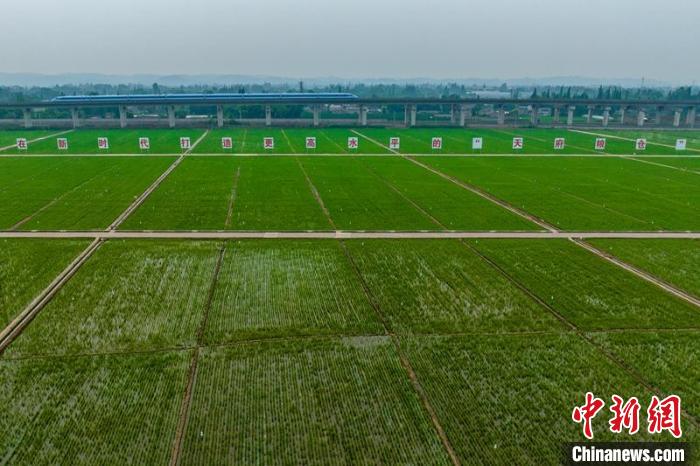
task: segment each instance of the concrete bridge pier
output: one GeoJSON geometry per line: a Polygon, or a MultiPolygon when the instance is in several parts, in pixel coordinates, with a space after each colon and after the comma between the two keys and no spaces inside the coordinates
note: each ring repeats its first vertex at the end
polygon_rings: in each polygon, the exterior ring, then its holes
{"type": "Polygon", "coordinates": [[[575,106],[569,106],[567,110],[567,126],[572,127],[574,122],[574,118],[575,106]]]}
{"type": "Polygon", "coordinates": [[[318,127],[320,123],[320,114],[321,108],[319,105],[315,105],[312,107],[313,121],[313,125],[314,127],[318,127]]]}
{"type": "Polygon", "coordinates": [[[592,119],[594,108],[593,106],[588,106],[587,110],[586,121],[588,125],[591,125],[592,123],[592,119]]]}
{"type": "Polygon", "coordinates": [[[169,106],[168,107],[168,123],[170,128],[174,128],[176,123],[175,120],[175,107],[171,105],[169,106]]]}
{"type": "Polygon", "coordinates": [[[32,117],[32,110],[30,109],[24,109],[23,111],[24,127],[27,128],[32,128],[33,124],[32,117]]]}
{"type": "Polygon", "coordinates": [[[265,108],[265,125],[269,127],[270,126],[272,125],[272,110],[270,105],[266,105],[265,108]]]}
{"type": "Polygon", "coordinates": [[[645,109],[639,108],[637,114],[637,126],[639,127],[643,127],[645,123],[646,115],[645,109]]]}
{"type": "Polygon", "coordinates": [[[358,123],[362,126],[367,126],[367,116],[368,110],[366,106],[364,105],[360,105],[358,111],[358,123]]]}
{"type": "Polygon", "coordinates": [[[673,126],[677,128],[678,127],[680,126],[681,116],[681,110],[679,109],[675,109],[674,113],[673,126]]]}
{"type": "Polygon", "coordinates": [[[606,107],[604,108],[603,119],[603,126],[605,127],[609,126],[610,117],[611,107],[606,107]]]}
{"type": "Polygon", "coordinates": [[[559,125],[560,123],[560,114],[561,110],[560,106],[557,105],[553,107],[553,125],[559,125]]]}
{"type": "Polygon", "coordinates": [[[465,127],[467,118],[471,118],[472,116],[472,109],[469,107],[465,105],[460,105],[459,108],[459,126],[461,127],[465,127]]]}
{"type": "Polygon", "coordinates": [[[623,126],[625,125],[626,109],[625,107],[621,107],[620,110],[620,125],[623,126]]]}
{"type": "Polygon", "coordinates": [[[71,108],[71,114],[72,124],[73,128],[78,128],[80,125],[79,113],[78,108],[71,108]]]}
{"type": "Polygon", "coordinates": [[[119,109],[119,113],[120,127],[122,128],[126,128],[127,126],[127,110],[126,106],[120,106],[119,109]]]}
{"type": "Polygon", "coordinates": [[[687,126],[693,128],[695,127],[696,119],[696,107],[690,107],[687,114],[686,118],[686,122],[687,126]]]}
{"type": "Polygon", "coordinates": [[[223,106],[218,104],[216,109],[217,115],[217,127],[221,129],[224,125],[224,117],[223,106]]]}
{"type": "Polygon", "coordinates": [[[417,118],[417,106],[414,104],[406,104],[405,109],[405,126],[410,127],[415,127],[417,118]]]}

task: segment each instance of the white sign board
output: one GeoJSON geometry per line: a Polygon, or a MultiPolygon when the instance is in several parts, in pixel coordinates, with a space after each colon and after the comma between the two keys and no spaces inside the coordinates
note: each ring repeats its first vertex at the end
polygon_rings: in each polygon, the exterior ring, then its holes
{"type": "Polygon", "coordinates": [[[358,149],[359,147],[359,138],[355,137],[349,137],[348,140],[347,145],[348,149],[358,149]]]}
{"type": "Polygon", "coordinates": [[[685,139],[677,139],[676,142],[676,146],[675,146],[677,151],[685,151],[687,146],[687,140],[685,139]]]}
{"type": "Polygon", "coordinates": [[[68,142],[67,138],[57,138],[57,149],[60,150],[68,150],[68,142]]]}
{"type": "Polygon", "coordinates": [[[596,138],[594,148],[596,150],[605,150],[606,148],[606,139],[604,138],[596,138]]]}
{"type": "Polygon", "coordinates": [[[316,137],[306,137],[306,149],[316,149],[316,137]]]}
{"type": "Polygon", "coordinates": [[[636,140],[635,148],[639,151],[643,151],[646,150],[647,144],[647,140],[642,138],[636,140]]]}
{"type": "Polygon", "coordinates": [[[233,142],[231,137],[224,137],[221,139],[221,143],[222,149],[229,150],[227,149],[232,149],[233,145],[233,142]]]}
{"type": "Polygon", "coordinates": [[[563,150],[565,147],[565,138],[555,138],[554,141],[554,150],[563,150]]]}
{"type": "Polygon", "coordinates": [[[472,149],[475,150],[482,150],[483,148],[483,138],[481,137],[476,137],[472,139],[472,149]]]}
{"type": "Polygon", "coordinates": [[[28,148],[28,143],[26,138],[17,138],[16,141],[16,145],[17,149],[22,150],[27,150],[28,148]]]}
{"type": "Polygon", "coordinates": [[[188,137],[181,137],[180,140],[180,148],[184,150],[190,149],[191,147],[191,139],[188,137]]]}
{"type": "Polygon", "coordinates": [[[139,148],[142,150],[149,150],[150,148],[150,139],[147,137],[140,137],[139,140],[139,148]]]}
{"type": "Polygon", "coordinates": [[[266,150],[270,150],[274,149],[274,138],[272,137],[267,137],[263,138],[263,148],[266,150]]]}
{"type": "Polygon", "coordinates": [[[391,137],[389,143],[389,148],[393,150],[399,150],[400,148],[400,138],[398,137],[391,137]]]}
{"type": "Polygon", "coordinates": [[[441,150],[443,147],[443,138],[441,137],[433,137],[431,143],[431,148],[434,150],[441,150]]]}
{"type": "Polygon", "coordinates": [[[512,145],[512,149],[517,150],[522,150],[524,147],[524,139],[521,137],[515,137],[517,138],[513,138],[512,145]]]}
{"type": "Polygon", "coordinates": [[[98,149],[101,150],[105,150],[109,149],[109,142],[107,137],[98,137],[97,141],[98,143],[98,149]]]}

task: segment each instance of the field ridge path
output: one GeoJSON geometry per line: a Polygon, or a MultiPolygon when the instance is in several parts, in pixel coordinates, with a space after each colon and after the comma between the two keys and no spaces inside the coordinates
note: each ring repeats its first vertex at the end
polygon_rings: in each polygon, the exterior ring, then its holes
{"type": "MultiPolygon", "coordinates": [[[[635,381],[652,393],[662,398],[664,395],[661,389],[646,379],[638,370],[614,353],[595,341],[590,335],[596,333],[604,333],[608,331],[607,329],[603,332],[588,332],[579,328],[579,327],[549,304],[549,303],[527,287],[505,270],[495,261],[472,245],[466,245],[480,256],[497,271],[503,275],[508,281],[521,290],[538,305],[551,314],[566,326],[574,333],[590,345],[602,355],[625,372],[629,376],[635,381]]],[[[681,414],[692,422],[696,427],[700,427],[700,419],[696,418],[695,415],[684,410],[681,414]]],[[[634,332],[636,329],[628,329],[629,332],[634,332]]]]}
{"type": "Polygon", "coordinates": [[[692,231],[651,231],[645,232],[623,231],[618,232],[612,231],[558,231],[554,232],[542,231],[465,231],[461,230],[431,231],[397,231],[387,230],[367,231],[343,230],[275,231],[214,230],[210,231],[190,230],[154,231],[150,230],[106,231],[84,230],[66,231],[16,231],[0,230],[0,238],[89,239],[187,239],[195,240],[216,239],[264,239],[268,238],[289,239],[331,239],[335,238],[350,239],[516,239],[686,239],[700,239],[700,232],[692,231]]]}
{"type": "MultiPolygon", "coordinates": [[[[621,140],[633,142],[637,141],[633,138],[630,138],[622,136],[614,135],[610,134],[579,130],[575,129],[571,129],[570,131],[574,132],[598,137],[602,137],[621,140]]],[[[647,140],[647,144],[662,147],[675,149],[675,146],[669,144],[665,144],[656,142],[651,142],[647,140]]],[[[687,148],[686,150],[700,153],[700,149],[691,148],[687,148]]]]}
{"type": "Polygon", "coordinates": [[[414,369],[405,353],[401,347],[398,337],[391,328],[386,317],[383,312],[379,303],[361,272],[351,253],[345,244],[341,239],[338,243],[344,254],[350,266],[356,275],[363,289],[365,295],[378,319],[382,325],[385,336],[389,338],[394,346],[399,360],[405,371],[411,385],[415,393],[429,417],[435,431],[451,461],[454,466],[461,466],[461,463],[438,417],[436,412],[416,374],[414,369]]]}
{"type": "Polygon", "coordinates": [[[107,227],[106,231],[115,231],[134,211],[140,207],[143,203],[160,185],[177,167],[192,150],[209,134],[209,130],[206,130],[195,142],[192,147],[178,157],[153,183],[130,205],[107,227]]]}
{"type": "MultiPolygon", "coordinates": [[[[54,133],[27,141],[27,145],[37,142],[48,139],[52,137],[55,137],[67,134],[75,131],[74,129],[70,129],[56,133],[54,133]]],[[[12,145],[0,148],[0,152],[15,148],[17,144],[12,145]]]]}
{"type": "Polygon", "coordinates": [[[7,347],[12,343],[31,322],[36,316],[50,301],[63,286],[66,283],[72,278],[79,269],[93,254],[103,243],[102,239],[96,238],[36,297],[32,301],[17,317],[11,321],[5,329],[0,332],[0,356],[4,352],[7,347]]]}
{"type": "Polygon", "coordinates": [[[571,241],[587,250],[593,254],[605,260],[618,266],[640,278],[655,285],[670,294],[688,303],[700,308],[700,299],[688,293],[653,275],[614,256],[599,249],[587,242],[581,239],[571,239],[571,241]]]}
{"type": "Polygon", "coordinates": [[[551,233],[559,232],[558,228],[542,219],[514,206],[511,204],[494,196],[486,191],[473,185],[466,183],[425,164],[409,156],[401,156],[428,171],[433,173],[493,203],[550,232],[551,233]]]}
{"type": "Polygon", "coordinates": [[[198,370],[198,363],[201,350],[204,346],[204,337],[207,325],[215,291],[218,284],[219,277],[226,250],[226,244],[222,243],[218,255],[215,267],[200,323],[197,329],[196,338],[196,345],[192,352],[192,356],[187,374],[187,382],[183,396],[174,440],[173,441],[169,466],[177,466],[180,462],[181,454],[191,409],[192,398],[198,370]]]}

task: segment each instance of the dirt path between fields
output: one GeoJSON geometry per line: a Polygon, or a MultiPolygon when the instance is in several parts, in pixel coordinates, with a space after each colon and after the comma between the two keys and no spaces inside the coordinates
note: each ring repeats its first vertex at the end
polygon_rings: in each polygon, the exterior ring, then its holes
{"type": "Polygon", "coordinates": [[[50,283],[14,320],[10,322],[6,328],[0,332],[0,356],[4,351],[34,318],[46,305],[67,281],[76,273],[83,263],[89,259],[96,250],[100,247],[103,241],[97,238],[50,283]]]}
{"type": "Polygon", "coordinates": [[[191,407],[191,402],[196,380],[198,368],[198,363],[201,351],[204,346],[204,338],[214,294],[218,281],[226,249],[225,243],[220,248],[206,302],[203,311],[202,318],[198,327],[196,335],[196,345],[193,352],[188,373],[187,382],[183,396],[177,428],[171,451],[170,466],[177,466],[180,462],[180,457],[190,415],[191,407]]]}
{"type": "Polygon", "coordinates": [[[227,229],[231,226],[232,216],[237,194],[237,190],[241,171],[241,167],[239,166],[236,171],[234,177],[232,185],[231,195],[229,201],[225,223],[224,228],[227,229]]]}
{"type": "Polygon", "coordinates": [[[667,292],[683,300],[700,308],[700,299],[658,278],[653,275],[623,261],[610,254],[605,252],[586,242],[581,239],[572,238],[571,241],[577,244],[597,256],[622,268],[644,280],[649,282],[661,288],[667,292]]]}
{"type": "MultiPolygon", "coordinates": [[[[610,134],[593,132],[580,130],[574,130],[570,130],[573,132],[599,137],[628,141],[632,142],[636,142],[636,139],[627,137],[614,135],[610,134]]],[[[651,142],[647,139],[647,145],[651,145],[675,149],[674,145],[659,143],[655,142],[651,142]]],[[[686,151],[696,152],[700,153],[700,149],[686,148],[686,151]]],[[[642,128],[641,131],[645,131],[642,128]]]]}
{"type": "Polygon", "coordinates": [[[115,220],[107,229],[107,231],[112,231],[117,229],[134,211],[140,207],[143,203],[177,167],[184,159],[188,155],[196,148],[196,146],[209,134],[209,129],[201,135],[189,149],[178,157],[168,168],[165,172],[164,172],[123,212],[115,220]]]}
{"type": "MultiPolygon", "coordinates": [[[[67,130],[60,132],[51,134],[30,140],[27,141],[27,145],[37,142],[48,139],[54,137],[56,137],[70,133],[74,131],[73,129],[69,129],[71,130],[67,130]]],[[[0,152],[14,148],[18,145],[15,144],[13,145],[12,145],[0,148],[0,152]]]]}
{"type": "Polygon", "coordinates": [[[102,175],[114,170],[114,167],[101,171],[80,183],[74,187],[58,196],[31,214],[10,227],[11,231],[17,230],[24,225],[32,220],[38,215],[50,208],[71,194],[77,191],[85,185],[102,175]]]}
{"type": "Polygon", "coordinates": [[[112,230],[108,231],[0,231],[0,239],[13,238],[73,239],[187,239],[191,240],[222,239],[463,239],[583,239],[700,239],[700,232],[633,232],[591,231],[587,232],[565,231],[546,232],[542,231],[456,231],[452,230],[442,231],[350,231],[339,230],[321,231],[229,231],[223,230],[201,231],[143,231],[112,230]]]}

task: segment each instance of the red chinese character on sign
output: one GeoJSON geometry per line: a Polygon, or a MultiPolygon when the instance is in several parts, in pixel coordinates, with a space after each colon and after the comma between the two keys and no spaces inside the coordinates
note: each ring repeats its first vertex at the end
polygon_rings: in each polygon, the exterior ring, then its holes
{"type": "Polygon", "coordinates": [[[559,150],[564,149],[565,147],[565,139],[563,138],[555,138],[554,145],[554,149],[559,150]]]}
{"type": "Polygon", "coordinates": [[[146,150],[150,149],[150,142],[149,138],[145,137],[141,137],[140,139],[139,137],[139,145],[140,149],[145,150],[146,150]]]}
{"type": "Polygon", "coordinates": [[[523,138],[514,138],[513,141],[513,149],[522,149],[524,146],[524,142],[523,138]]]}
{"type": "Polygon", "coordinates": [[[660,433],[666,429],[676,438],[681,438],[682,432],[680,423],[681,399],[676,395],[671,395],[661,400],[656,395],[653,395],[647,411],[648,419],[648,432],[652,434],[660,433]]]}
{"type": "Polygon", "coordinates": [[[22,138],[18,138],[16,141],[16,145],[19,150],[26,150],[28,146],[27,141],[26,139],[22,138]]]}
{"type": "Polygon", "coordinates": [[[583,432],[585,437],[589,439],[593,439],[592,420],[603,407],[605,404],[603,400],[595,397],[591,392],[586,392],[586,403],[582,406],[575,407],[572,413],[572,420],[577,423],[583,423],[583,432]]]}
{"type": "Polygon", "coordinates": [[[232,147],[232,138],[228,137],[224,137],[223,139],[222,137],[222,148],[225,149],[231,149],[232,147]]]}
{"type": "Polygon", "coordinates": [[[438,137],[434,138],[432,138],[432,149],[436,149],[437,150],[442,149],[442,142],[443,142],[442,138],[438,137]]]}
{"type": "Polygon", "coordinates": [[[645,150],[647,145],[647,143],[646,139],[637,139],[636,144],[636,149],[639,150],[645,150]]]}
{"type": "Polygon", "coordinates": [[[60,150],[67,150],[68,148],[68,142],[66,138],[58,138],[57,141],[57,148],[60,150]]]}
{"type": "Polygon", "coordinates": [[[605,150],[606,146],[606,139],[604,138],[597,138],[595,142],[595,149],[598,150],[605,150]]]}
{"type": "Polygon", "coordinates": [[[392,137],[391,139],[390,137],[390,149],[394,149],[396,150],[400,148],[400,138],[396,137],[392,137]]]}
{"type": "Polygon", "coordinates": [[[349,139],[348,137],[348,148],[351,149],[357,149],[359,145],[359,141],[358,138],[354,137],[350,137],[349,139]]]}
{"type": "Polygon", "coordinates": [[[628,430],[629,434],[636,434],[639,429],[639,417],[640,405],[637,398],[633,397],[623,404],[623,399],[617,395],[612,395],[613,404],[610,408],[610,410],[614,415],[612,419],[609,422],[611,432],[616,433],[621,433],[623,428],[628,430]]]}
{"type": "Polygon", "coordinates": [[[270,137],[265,137],[263,141],[264,147],[264,149],[274,149],[274,138],[270,137]]]}
{"type": "Polygon", "coordinates": [[[104,137],[99,137],[98,140],[98,149],[103,150],[105,150],[109,148],[109,145],[108,138],[104,137]]]}
{"type": "Polygon", "coordinates": [[[309,149],[315,149],[316,147],[316,138],[314,137],[307,137],[306,140],[306,148],[309,149]]]}

